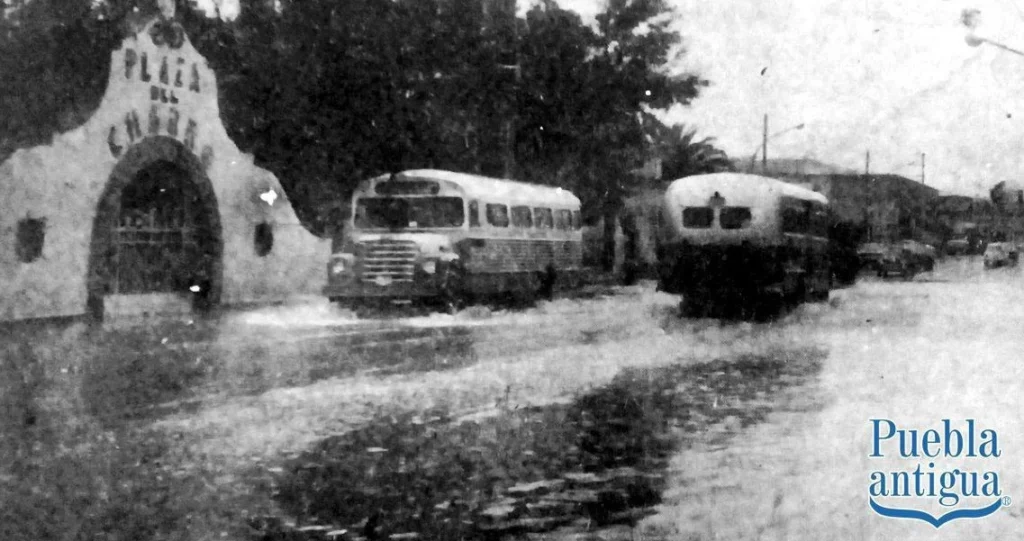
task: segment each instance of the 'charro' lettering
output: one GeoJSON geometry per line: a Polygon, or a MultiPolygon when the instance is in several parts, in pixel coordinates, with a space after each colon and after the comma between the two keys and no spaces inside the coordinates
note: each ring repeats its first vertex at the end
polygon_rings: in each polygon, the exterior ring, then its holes
{"type": "Polygon", "coordinates": [[[160,121],[157,110],[157,106],[155,104],[151,106],[149,116],[148,131],[150,135],[159,135],[160,121]]]}
{"type": "Polygon", "coordinates": [[[176,138],[178,134],[178,123],[180,119],[180,115],[179,111],[175,108],[171,108],[167,124],[167,131],[168,135],[176,138]]]}
{"type": "Polygon", "coordinates": [[[139,121],[138,114],[134,110],[127,114],[126,113],[125,122],[126,132],[127,132],[130,142],[134,143],[136,139],[140,138],[142,134],[139,121]]]}

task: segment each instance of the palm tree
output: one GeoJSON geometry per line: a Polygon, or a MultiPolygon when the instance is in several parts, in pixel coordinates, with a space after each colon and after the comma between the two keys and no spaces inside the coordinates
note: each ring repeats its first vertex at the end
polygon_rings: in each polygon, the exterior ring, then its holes
{"type": "Polygon", "coordinates": [[[691,129],[681,124],[662,127],[656,135],[656,143],[658,152],[662,158],[662,178],[666,180],[672,180],[691,175],[735,170],[733,164],[725,152],[714,146],[715,137],[708,137],[697,140],[697,129],[691,129]]]}

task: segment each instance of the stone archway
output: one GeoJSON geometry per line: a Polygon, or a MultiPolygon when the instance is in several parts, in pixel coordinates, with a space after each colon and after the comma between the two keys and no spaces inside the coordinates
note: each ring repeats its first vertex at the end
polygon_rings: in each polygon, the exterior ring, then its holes
{"type": "Polygon", "coordinates": [[[181,143],[172,138],[156,136],[144,139],[126,151],[111,173],[97,205],[90,248],[87,284],[89,314],[101,320],[105,311],[104,298],[113,294],[160,293],[175,293],[192,296],[193,307],[202,308],[217,304],[221,297],[223,265],[223,237],[219,210],[213,187],[200,160],[181,143]],[[191,202],[183,212],[184,218],[164,219],[178,229],[152,229],[145,225],[133,227],[131,213],[142,213],[141,205],[150,202],[151,211],[161,211],[151,195],[167,190],[191,202]],[[125,280],[123,274],[129,259],[137,264],[148,264],[159,271],[160,264],[151,259],[162,249],[166,260],[180,264],[184,270],[165,273],[160,280],[125,280]],[[140,251],[132,244],[149,242],[157,252],[140,251]],[[162,239],[175,236],[188,236],[177,244],[162,239]],[[145,237],[140,241],[127,238],[129,234],[145,237]]]}

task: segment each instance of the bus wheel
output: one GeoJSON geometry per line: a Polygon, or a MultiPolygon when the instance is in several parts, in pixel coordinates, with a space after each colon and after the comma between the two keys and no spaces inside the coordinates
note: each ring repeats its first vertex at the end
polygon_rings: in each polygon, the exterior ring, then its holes
{"type": "Polygon", "coordinates": [[[705,311],[704,306],[700,301],[684,296],[679,303],[679,309],[680,317],[687,318],[698,318],[703,316],[705,311]]]}
{"type": "Polygon", "coordinates": [[[452,266],[448,266],[443,272],[440,283],[440,294],[439,296],[441,311],[450,314],[454,314],[465,308],[469,303],[469,299],[465,287],[464,273],[460,268],[452,266]]]}
{"type": "Polygon", "coordinates": [[[765,292],[758,296],[754,305],[752,317],[755,322],[767,322],[780,313],[783,303],[781,298],[777,295],[770,292],[765,292]]]}
{"type": "Polygon", "coordinates": [[[538,277],[539,283],[539,287],[537,291],[539,297],[546,300],[552,300],[554,288],[557,278],[557,273],[555,269],[549,266],[544,272],[540,273],[538,277]]]}

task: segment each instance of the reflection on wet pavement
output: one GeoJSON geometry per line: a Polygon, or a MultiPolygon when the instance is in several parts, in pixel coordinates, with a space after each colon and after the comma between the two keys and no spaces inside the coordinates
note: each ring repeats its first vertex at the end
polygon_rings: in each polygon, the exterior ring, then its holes
{"type": "Polygon", "coordinates": [[[379,418],[361,429],[324,440],[313,449],[292,460],[281,472],[260,473],[282,508],[296,520],[292,525],[268,516],[253,520],[254,539],[498,539],[530,532],[554,539],[573,539],[582,532],[602,532],[603,538],[630,538],[631,528],[660,502],[670,458],[679,447],[695,443],[723,445],[745,427],[760,422],[774,409],[773,397],[785,388],[800,385],[818,372],[825,352],[815,349],[799,349],[655,369],[624,371],[610,384],[580,396],[571,403],[520,409],[505,405],[496,417],[477,420],[451,419],[445,411],[418,412],[379,418]]]}
{"type": "MultiPolygon", "coordinates": [[[[87,413],[109,428],[122,425],[125,421],[142,420],[195,409],[215,399],[256,394],[278,387],[303,385],[323,379],[362,373],[392,374],[456,369],[477,362],[472,329],[450,321],[448,325],[410,326],[395,323],[306,318],[275,325],[273,320],[261,320],[250,312],[203,319],[145,319],[100,326],[77,323],[19,328],[5,337],[0,368],[16,367],[18,381],[26,377],[19,372],[37,372],[35,384],[57,384],[79,396],[87,413]]],[[[27,392],[27,384],[18,389],[27,392]]]]}
{"type": "Polygon", "coordinates": [[[235,336],[222,330],[211,340],[201,327],[193,332],[174,332],[165,325],[156,332],[149,328],[105,332],[94,346],[96,353],[83,367],[82,394],[93,415],[113,422],[150,417],[190,409],[211,398],[255,394],[277,387],[301,385],[327,378],[368,371],[386,374],[459,368],[476,360],[469,329],[456,327],[442,328],[395,328],[358,332],[263,332],[257,337],[235,336]]]}

